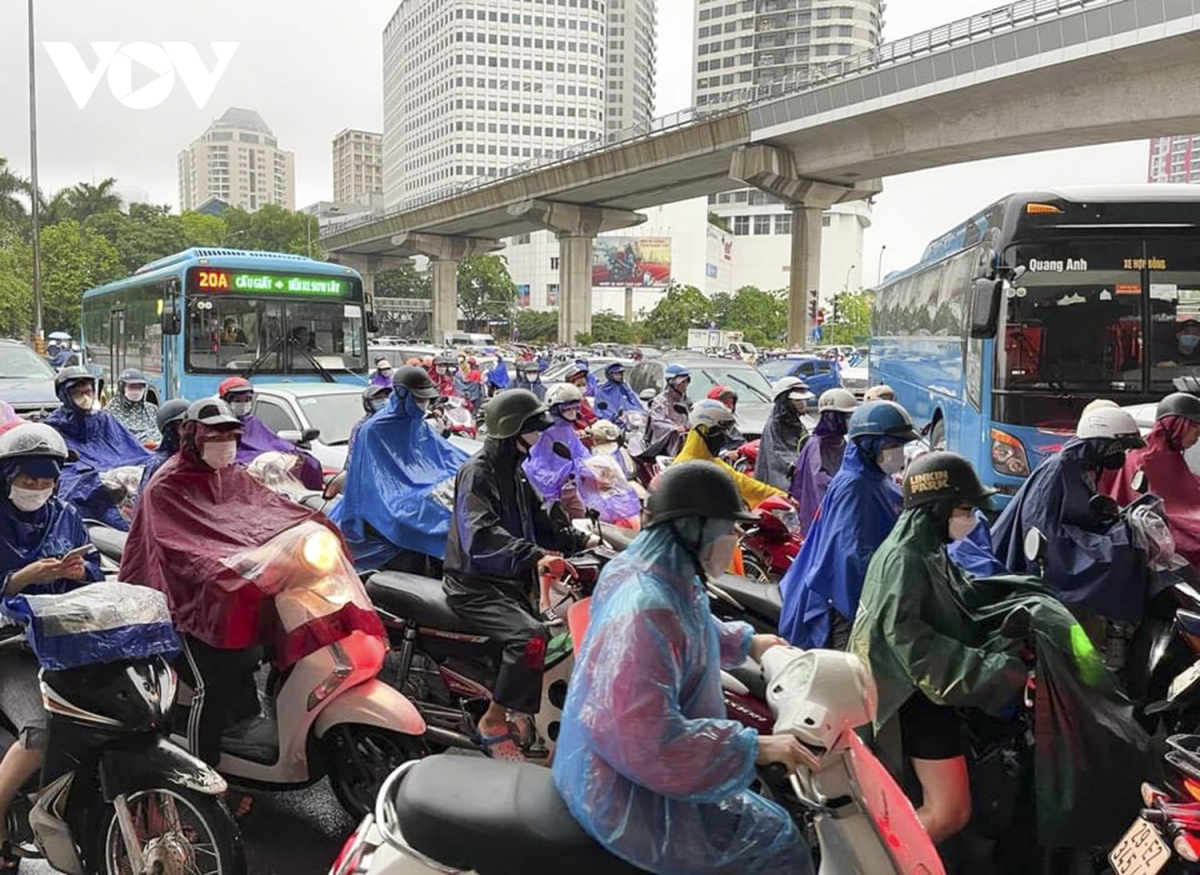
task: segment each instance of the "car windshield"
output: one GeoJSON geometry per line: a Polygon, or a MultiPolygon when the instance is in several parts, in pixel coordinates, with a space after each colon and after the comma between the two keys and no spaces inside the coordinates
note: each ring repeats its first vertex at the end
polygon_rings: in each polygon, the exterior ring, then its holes
{"type": "Polygon", "coordinates": [[[738,367],[723,364],[720,360],[713,360],[712,364],[688,364],[691,382],[687,395],[693,400],[706,398],[710,390],[717,385],[723,385],[732,389],[739,394],[739,402],[759,402],[770,405],[770,385],[766,377],[753,366],[738,367]]]}
{"type": "Polygon", "coordinates": [[[22,345],[0,346],[0,379],[9,380],[54,380],[55,370],[31,349],[22,345]]]}
{"type": "Polygon", "coordinates": [[[320,429],[319,442],[327,446],[347,445],[349,440],[350,433],[355,423],[364,416],[361,394],[357,391],[301,396],[296,399],[309,428],[320,429]]]}

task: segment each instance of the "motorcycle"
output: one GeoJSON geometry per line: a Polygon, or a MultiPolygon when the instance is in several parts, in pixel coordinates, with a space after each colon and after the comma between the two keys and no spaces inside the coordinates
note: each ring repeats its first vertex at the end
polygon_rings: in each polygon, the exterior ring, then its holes
{"type": "Polygon", "coordinates": [[[1143,808],[1135,822],[1107,856],[1114,872],[1141,875],[1189,873],[1200,871],[1200,796],[1200,736],[1187,734],[1168,736],[1166,743],[1164,779],[1157,784],[1143,783],[1141,790],[1143,808]]]}
{"type": "Polygon", "coordinates": [[[444,436],[459,435],[474,439],[477,435],[477,426],[475,418],[472,414],[465,399],[457,396],[445,396],[436,402],[429,415],[430,419],[444,436]]]}
{"type": "MultiPolygon", "coordinates": [[[[17,855],[46,860],[56,871],[80,875],[103,872],[115,875],[199,872],[239,875],[247,870],[240,832],[221,799],[227,785],[217,772],[166,738],[177,686],[175,673],[162,655],[127,657],[117,651],[98,661],[55,662],[40,671],[43,704],[50,718],[42,770],[28,795],[18,795],[7,813],[8,838],[17,855]]],[[[7,626],[0,634],[4,647],[24,646],[25,640],[37,641],[36,623],[51,626],[50,613],[55,613],[54,628],[111,630],[113,621],[170,624],[165,598],[151,589],[113,582],[96,584],[59,596],[29,597],[55,601],[25,632],[21,626],[7,626]]]]}
{"type": "Polygon", "coordinates": [[[777,584],[790,567],[799,553],[803,543],[797,511],[788,500],[778,496],[772,496],[759,504],[755,511],[759,521],[743,525],[740,543],[743,553],[743,564],[745,576],[754,581],[777,584]]]}
{"type": "MultiPolygon", "coordinates": [[[[561,868],[601,875],[642,871],[604,851],[577,825],[545,770],[530,766],[460,757],[437,756],[399,767],[383,786],[375,808],[346,843],[329,875],[395,875],[422,872],[504,875],[561,868]]],[[[891,873],[938,875],[945,872],[937,852],[900,788],[853,730],[871,720],[875,705],[875,685],[862,662],[848,653],[775,647],[765,654],[762,666],[776,733],[791,733],[821,758],[817,771],[785,774],[782,768],[769,770],[772,794],[790,797],[785,807],[818,842],[821,875],[887,875],[891,873]]]]}
{"type": "Polygon", "coordinates": [[[760,443],[760,439],[742,443],[729,452],[726,460],[736,471],[752,476],[756,465],[760,443]]]}

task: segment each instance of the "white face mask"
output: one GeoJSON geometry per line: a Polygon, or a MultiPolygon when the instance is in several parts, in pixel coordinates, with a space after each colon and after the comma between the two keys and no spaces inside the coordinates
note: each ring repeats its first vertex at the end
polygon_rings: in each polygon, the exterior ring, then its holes
{"type": "Polygon", "coordinates": [[[202,449],[202,459],[209,467],[215,470],[219,470],[229,466],[235,461],[237,452],[237,440],[232,441],[206,442],[202,449]]]}
{"type": "Polygon", "coordinates": [[[893,447],[885,449],[881,452],[877,459],[877,463],[882,471],[886,474],[891,475],[897,474],[905,468],[905,456],[903,447],[893,447]]]}
{"type": "Polygon", "coordinates": [[[71,400],[76,407],[82,411],[90,413],[95,411],[97,407],[94,394],[87,394],[78,396],[72,395],[71,400]]]}
{"type": "Polygon", "coordinates": [[[962,515],[956,512],[952,514],[949,520],[948,533],[951,541],[960,541],[966,538],[977,528],[979,521],[973,512],[968,515],[962,515]]]}
{"type": "Polygon", "coordinates": [[[1200,476],[1200,441],[1198,443],[1184,451],[1182,455],[1190,471],[1195,475],[1200,476]]]}
{"type": "Polygon", "coordinates": [[[431,399],[425,398],[416,398],[415,401],[418,408],[422,414],[427,414],[429,410],[431,399]]]}
{"type": "Polygon", "coordinates": [[[124,395],[127,400],[132,403],[136,403],[141,402],[145,398],[146,392],[145,388],[126,388],[124,391],[124,395]]]}
{"type": "Polygon", "coordinates": [[[533,432],[531,433],[522,433],[519,437],[517,443],[519,450],[527,454],[537,444],[541,437],[541,432],[533,432]]]}
{"type": "Polygon", "coordinates": [[[699,559],[706,576],[712,578],[724,574],[732,561],[737,544],[737,537],[735,533],[731,532],[719,537],[700,553],[699,559]]]}
{"type": "Polygon", "coordinates": [[[234,416],[240,418],[249,414],[252,407],[252,401],[243,401],[239,402],[230,403],[230,410],[234,416]]]}
{"type": "Polygon", "coordinates": [[[580,411],[576,408],[574,409],[567,409],[562,411],[562,417],[569,421],[574,421],[578,418],[580,411]]]}
{"type": "Polygon", "coordinates": [[[370,403],[373,411],[377,412],[381,410],[388,404],[388,398],[383,398],[381,399],[373,399],[370,403]]]}
{"type": "Polygon", "coordinates": [[[10,490],[10,499],[15,507],[19,510],[27,513],[36,511],[43,507],[49,500],[54,492],[53,488],[41,490],[23,488],[12,486],[10,490]]]}

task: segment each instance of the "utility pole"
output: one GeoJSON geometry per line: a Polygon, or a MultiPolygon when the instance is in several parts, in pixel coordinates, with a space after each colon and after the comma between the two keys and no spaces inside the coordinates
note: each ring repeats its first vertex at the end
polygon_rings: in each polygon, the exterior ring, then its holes
{"type": "Polygon", "coordinates": [[[45,355],[45,335],[43,319],[40,238],[40,214],[38,170],[36,84],[36,58],[34,16],[34,0],[28,0],[28,44],[31,174],[30,178],[33,264],[34,321],[34,346],[39,355],[45,355]]]}

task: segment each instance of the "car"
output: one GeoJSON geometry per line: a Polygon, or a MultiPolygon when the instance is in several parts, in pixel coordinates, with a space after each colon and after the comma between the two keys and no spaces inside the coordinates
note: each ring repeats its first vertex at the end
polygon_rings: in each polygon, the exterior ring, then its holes
{"type": "Polygon", "coordinates": [[[813,355],[799,355],[793,354],[760,363],[758,368],[772,383],[788,375],[802,378],[817,397],[830,389],[843,387],[842,367],[836,359],[813,355]]]}
{"type": "MultiPolygon", "coordinates": [[[[627,370],[633,367],[635,363],[632,359],[607,356],[586,356],[588,363],[589,373],[599,382],[604,382],[603,372],[610,364],[617,363],[624,365],[627,370]]],[[[541,376],[541,382],[548,386],[552,384],[565,381],[567,373],[574,369],[575,359],[567,361],[555,363],[545,370],[541,376]]]]}
{"type": "Polygon", "coordinates": [[[18,341],[0,340],[0,398],[8,403],[20,417],[37,420],[43,418],[61,405],[56,395],[54,383],[56,372],[52,366],[27,345],[18,341]]]}
{"type": "Polygon", "coordinates": [[[373,368],[375,359],[383,355],[394,368],[402,367],[407,359],[412,358],[436,357],[444,352],[443,348],[428,345],[385,342],[377,338],[368,345],[369,361],[373,368]]]}
{"type": "MultiPolygon", "coordinates": [[[[362,387],[339,383],[273,383],[255,385],[255,399],[253,413],[281,437],[297,444],[304,444],[319,461],[326,476],[339,473],[345,466],[351,429],[365,415],[362,404],[362,387]],[[314,431],[319,433],[308,441],[302,439],[314,431]]],[[[481,442],[455,435],[450,441],[470,453],[476,453],[482,446],[481,442]]]]}

